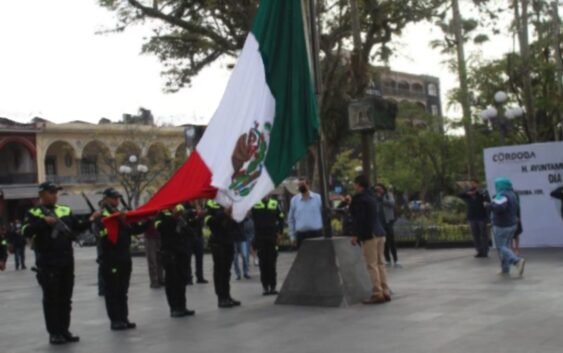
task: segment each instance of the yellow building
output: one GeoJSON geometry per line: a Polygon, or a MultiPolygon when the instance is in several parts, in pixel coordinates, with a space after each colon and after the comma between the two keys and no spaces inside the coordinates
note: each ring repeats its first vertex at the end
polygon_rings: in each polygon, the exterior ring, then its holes
{"type": "MultiPolygon", "coordinates": [[[[93,124],[82,122],[76,122],[57,124],[36,119],[33,124],[25,124],[26,140],[10,138],[7,142],[0,146],[0,167],[9,173],[0,178],[0,188],[4,194],[0,206],[0,215],[5,221],[22,217],[22,209],[29,206],[37,194],[37,184],[46,181],[52,181],[64,187],[61,198],[70,201],[77,198],[83,192],[92,198],[93,202],[97,201],[102,190],[111,186],[123,190],[122,186],[125,175],[120,172],[120,166],[127,165],[131,156],[148,169],[143,178],[153,180],[153,188],[157,186],[169,176],[186,159],[186,147],[184,135],[184,127],[159,127],[155,125],[111,123],[93,124]]],[[[22,125],[5,120],[2,131],[8,137],[22,131],[22,125]]],[[[145,194],[155,191],[147,188],[141,192],[145,194]]]]}

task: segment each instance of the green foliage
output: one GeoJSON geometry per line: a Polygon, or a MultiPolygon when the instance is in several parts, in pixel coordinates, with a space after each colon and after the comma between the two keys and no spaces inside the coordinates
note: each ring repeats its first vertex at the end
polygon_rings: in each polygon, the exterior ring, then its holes
{"type": "Polygon", "coordinates": [[[347,192],[352,192],[349,188],[350,184],[357,175],[356,169],[362,166],[361,160],[353,156],[353,151],[350,149],[346,149],[341,152],[337,154],[334,162],[331,169],[331,174],[339,179],[348,188],[347,192]]]}

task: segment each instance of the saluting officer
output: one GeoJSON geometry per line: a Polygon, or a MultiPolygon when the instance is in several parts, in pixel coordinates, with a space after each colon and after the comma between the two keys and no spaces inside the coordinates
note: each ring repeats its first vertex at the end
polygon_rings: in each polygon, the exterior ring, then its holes
{"type": "Polygon", "coordinates": [[[148,223],[136,224],[129,225],[124,220],[124,213],[121,212],[117,239],[115,243],[108,239],[108,232],[102,222],[103,219],[112,215],[112,214],[120,212],[118,208],[121,196],[119,192],[113,188],[107,188],[103,193],[101,217],[99,217],[97,226],[100,232],[100,245],[101,249],[100,260],[101,272],[103,277],[105,300],[108,316],[111,322],[111,330],[118,331],[132,329],[136,328],[136,324],[129,321],[128,314],[128,292],[132,269],[132,262],[130,248],[132,236],[143,233],[146,228],[148,223]]]}
{"type": "Polygon", "coordinates": [[[76,239],[75,234],[89,228],[91,222],[81,221],[74,217],[69,207],[56,204],[58,199],[57,193],[62,188],[50,182],[45,182],[39,185],[39,204],[29,209],[26,214],[22,231],[25,236],[32,239],[35,246],[37,279],[43,291],[43,305],[46,327],[50,337],[50,343],[56,345],[79,341],[79,337],[72,334],[69,330],[71,318],[71,301],[74,283],[74,260],[72,242],[76,239]]]}
{"type": "Polygon", "coordinates": [[[230,308],[241,305],[240,301],[235,300],[231,297],[230,290],[230,283],[231,267],[234,257],[234,240],[237,231],[241,232],[240,225],[231,218],[231,209],[226,209],[213,200],[209,200],[206,205],[207,214],[205,220],[212,233],[209,241],[214,265],[213,271],[215,292],[218,298],[218,308],[230,308]]]}
{"type": "Polygon", "coordinates": [[[284,215],[277,200],[272,197],[266,197],[253,206],[251,210],[255,228],[255,233],[254,246],[258,253],[261,282],[264,290],[262,295],[274,295],[278,294],[276,289],[277,283],[276,263],[278,254],[277,249],[278,235],[283,233],[284,215]]]}
{"type": "Polygon", "coordinates": [[[186,289],[188,274],[188,243],[189,239],[188,228],[188,224],[185,218],[185,209],[183,205],[179,204],[170,210],[166,210],[160,213],[155,222],[155,228],[160,232],[161,238],[161,252],[163,264],[165,271],[165,287],[166,295],[171,312],[171,317],[176,318],[195,315],[195,311],[186,309],[186,289]]]}

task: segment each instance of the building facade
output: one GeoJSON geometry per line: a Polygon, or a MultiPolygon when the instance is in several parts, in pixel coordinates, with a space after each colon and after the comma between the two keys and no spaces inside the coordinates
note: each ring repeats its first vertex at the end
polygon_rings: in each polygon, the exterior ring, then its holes
{"type": "Polygon", "coordinates": [[[37,199],[37,184],[46,181],[52,181],[64,187],[61,198],[71,204],[81,197],[81,193],[88,195],[94,202],[99,200],[101,191],[108,187],[121,188],[119,166],[127,163],[128,159],[133,156],[148,167],[149,172],[160,172],[164,169],[172,171],[183,163],[186,157],[186,147],[183,127],[160,127],[144,124],[125,124],[117,123],[95,124],[76,122],[56,124],[40,120],[30,124],[19,124],[7,119],[0,119],[0,189],[3,195],[0,199],[0,216],[4,222],[23,217],[24,211],[37,199]]]}

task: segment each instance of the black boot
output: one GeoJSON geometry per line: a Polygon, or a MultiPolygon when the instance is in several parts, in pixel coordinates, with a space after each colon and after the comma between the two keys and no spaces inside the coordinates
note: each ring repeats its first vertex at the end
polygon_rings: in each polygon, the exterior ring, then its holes
{"type": "Polygon", "coordinates": [[[219,299],[218,303],[218,307],[221,308],[230,308],[234,307],[234,306],[233,302],[229,299],[219,299]]]}
{"type": "Polygon", "coordinates": [[[79,336],[75,336],[70,332],[66,331],[68,332],[62,334],[63,338],[68,342],[75,343],[80,341],[80,337],[79,336]]]}
{"type": "Polygon", "coordinates": [[[233,307],[234,306],[240,306],[241,304],[241,302],[236,300],[232,298],[227,299],[229,300],[233,307]]]}
{"type": "Polygon", "coordinates": [[[50,344],[55,345],[62,345],[67,343],[67,340],[61,335],[50,335],[49,342],[50,344]]]}

